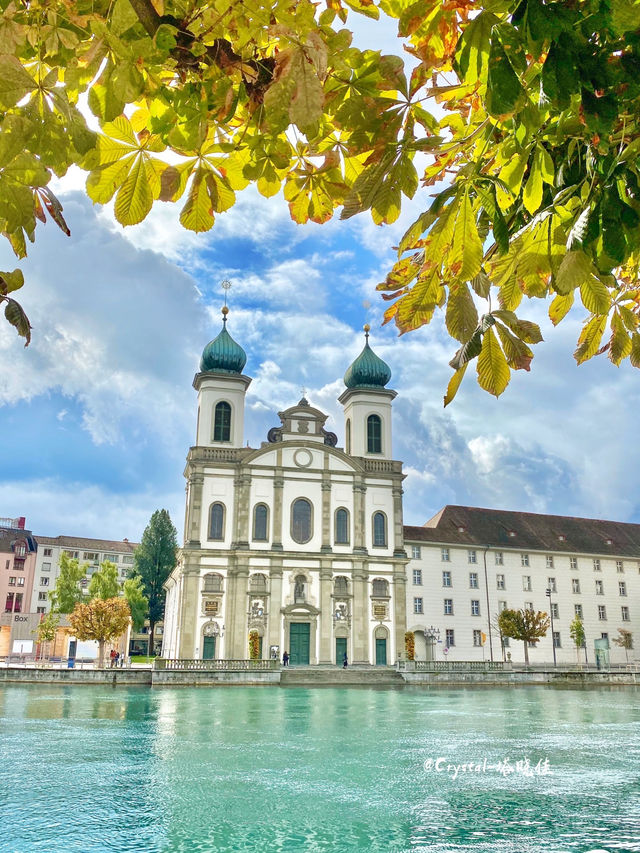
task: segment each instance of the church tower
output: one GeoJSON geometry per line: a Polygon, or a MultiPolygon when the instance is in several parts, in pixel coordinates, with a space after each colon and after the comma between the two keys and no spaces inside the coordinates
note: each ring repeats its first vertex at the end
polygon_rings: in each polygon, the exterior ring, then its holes
{"type": "Polygon", "coordinates": [[[391,371],[388,365],[374,353],[369,344],[370,325],[364,325],[365,345],[362,351],[346,371],[344,378],[346,389],[338,400],[344,406],[345,426],[345,451],[351,456],[392,460],[392,401],[396,396],[396,392],[385,388],[391,377],[391,371]]]}
{"type": "Polygon", "coordinates": [[[193,386],[198,392],[198,411],[196,445],[202,447],[224,446],[238,448],[243,446],[244,436],[244,412],[246,391],[251,382],[250,378],[241,374],[248,358],[242,347],[236,343],[227,331],[227,316],[229,310],[226,305],[222,308],[223,320],[223,327],[217,337],[205,346],[200,363],[200,369],[194,379],[193,386]]]}

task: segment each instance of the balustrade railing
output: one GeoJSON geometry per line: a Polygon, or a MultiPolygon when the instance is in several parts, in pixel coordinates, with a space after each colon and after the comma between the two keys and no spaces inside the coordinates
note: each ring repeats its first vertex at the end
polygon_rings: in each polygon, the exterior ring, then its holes
{"type": "Polygon", "coordinates": [[[502,661],[415,661],[411,662],[407,662],[414,671],[434,672],[443,671],[447,672],[452,671],[477,671],[481,672],[492,671],[501,671],[505,669],[505,663],[502,661]]]}
{"type": "Polygon", "coordinates": [[[214,671],[268,671],[280,669],[280,661],[271,659],[263,660],[236,660],[214,659],[210,660],[202,659],[172,659],[156,658],[154,662],[154,670],[191,670],[214,671]]]}

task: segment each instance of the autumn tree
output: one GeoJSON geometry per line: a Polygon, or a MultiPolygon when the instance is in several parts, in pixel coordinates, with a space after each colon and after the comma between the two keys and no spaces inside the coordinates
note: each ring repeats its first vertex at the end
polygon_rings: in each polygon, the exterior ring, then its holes
{"type": "Polygon", "coordinates": [[[528,650],[529,644],[537,644],[540,638],[545,637],[550,624],[550,620],[547,613],[527,608],[518,610],[508,609],[502,610],[498,617],[498,624],[502,635],[524,642],[524,648],[525,665],[529,664],[528,650]]]}
{"type": "Polygon", "coordinates": [[[85,579],[88,563],[80,564],[78,560],[62,552],[59,562],[60,571],[54,589],[49,595],[53,610],[58,613],[67,614],[72,612],[76,603],[84,601],[86,597],[80,583],[85,579]]]}
{"type": "MultiPolygon", "coordinates": [[[[366,212],[379,224],[395,222],[405,199],[418,198],[422,210],[397,245],[398,259],[379,289],[390,304],[384,316],[404,333],[429,323],[440,310],[456,346],[445,404],[452,400],[470,363],[475,364],[480,386],[495,396],[505,391],[512,370],[529,370],[541,329],[524,315],[531,300],[543,300],[555,325],[577,304],[584,322],[574,355],[579,364],[601,352],[617,365],[627,358],[640,367],[640,293],[637,270],[640,259],[640,112],[640,5],[634,0],[564,2],[524,0],[394,2],[387,0],[278,0],[222,4],[209,0],[52,0],[45,4],[0,0],[0,228],[18,257],[23,257],[39,223],[50,219],[69,234],[60,203],[49,184],[75,165],[86,172],[88,197],[103,205],[115,198],[114,213],[121,225],[136,225],[159,202],[179,202],[181,225],[196,232],[207,231],[250,182],[267,198],[282,191],[294,222],[327,222],[339,208],[343,219],[366,212]],[[358,14],[376,18],[398,19],[398,56],[353,46],[351,29],[358,14]],[[79,105],[86,102],[99,129],[91,129],[79,105]]],[[[8,319],[29,342],[30,324],[14,295],[24,283],[20,269],[0,273],[0,297],[8,319]]]]}
{"type": "Polygon", "coordinates": [[[97,641],[99,646],[98,664],[101,669],[104,665],[104,659],[105,643],[120,638],[128,628],[131,616],[127,602],[122,597],[114,597],[109,599],[95,598],[86,604],[78,603],[69,617],[70,633],[81,641],[90,640],[97,641]]]}
{"type": "Polygon", "coordinates": [[[143,589],[148,602],[149,636],[148,654],[152,656],[155,625],[164,618],[165,599],[166,595],[164,585],[170,573],[176,565],[177,557],[177,533],[167,510],[162,509],[154,512],[144,532],[139,546],[135,549],[133,574],[140,577],[143,589]]]}
{"type": "Polygon", "coordinates": [[[586,636],[583,622],[580,616],[576,615],[570,625],[569,632],[571,638],[576,648],[577,659],[579,660],[579,650],[584,647],[585,651],[585,660],[586,658],[586,636]]]}
{"type": "Polygon", "coordinates": [[[631,631],[625,629],[619,628],[617,637],[612,638],[612,642],[619,647],[624,648],[626,662],[628,662],[628,651],[633,649],[633,635],[631,631]]]}

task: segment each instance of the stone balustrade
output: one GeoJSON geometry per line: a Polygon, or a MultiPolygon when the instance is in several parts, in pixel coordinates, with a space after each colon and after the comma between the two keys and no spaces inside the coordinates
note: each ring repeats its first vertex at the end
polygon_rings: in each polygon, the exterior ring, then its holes
{"type": "Polygon", "coordinates": [[[195,670],[208,671],[271,671],[280,669],[280,661],[271,659],[263,660],[237,660],[215,659],[210,660],[196,659],[173,659],[155,658],[154,665],[154,670],[168,670],[191,671],[195,670]]]}

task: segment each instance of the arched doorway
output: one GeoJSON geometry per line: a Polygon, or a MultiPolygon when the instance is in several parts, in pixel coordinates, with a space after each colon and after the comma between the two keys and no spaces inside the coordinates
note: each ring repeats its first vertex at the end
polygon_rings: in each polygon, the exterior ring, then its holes
{"type": "Polygon", "coordinates": [[[217,640],[220,634],[220,630],[219,625],[215,622],[209,622],[203,627],[202,650],[202,660],[214,660],[216,657],[216,652],[217,640]]]}
{"type": "Polygon", "coordinates": [[[387,666],[387,657],[388,633],[387,629],[380,625],[375,631],[374,635],[375,647],[375,664],[379,666],[387,666]]]}

